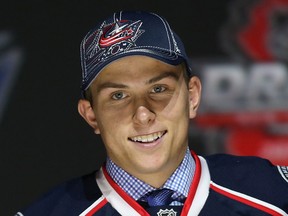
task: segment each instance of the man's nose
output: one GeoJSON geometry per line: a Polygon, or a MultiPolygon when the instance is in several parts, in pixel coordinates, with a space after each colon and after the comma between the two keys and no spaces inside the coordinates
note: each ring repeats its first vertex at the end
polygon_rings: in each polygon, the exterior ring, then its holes
{"type": "Polygon", "coordinates": [[[137,107],[134,114],[133,119],[134,123],[138,124],[139,125],[146,125],[154,121],[156,116],[154,112],[149,109],[148,107],[142,105],[138,107],[137,107]]]}

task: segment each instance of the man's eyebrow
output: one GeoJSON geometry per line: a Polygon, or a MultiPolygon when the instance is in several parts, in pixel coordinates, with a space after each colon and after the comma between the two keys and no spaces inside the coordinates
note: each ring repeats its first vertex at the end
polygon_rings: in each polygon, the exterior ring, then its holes
{"type": "Polygon", "coordinates": [[[97,91],[99,92],[106,88],[128,88],[128,86],[123,84],[111,82],[104,82],[106,83],[102,83],[99,87],[98,85],[97,91]]]}
{"type": "Polygon", "coordinates": [[[167,77],[171,77],[175,79],[177,82],[179,79],[179,74],[174,72],[166,72],[164,73],[163,73],[155,77],[154,77],[147,81],[147,84],[152,84],[163,79],[167,77]]]}
{"type": "MultiPolygon", "coordinates": [[[[175,79],[176,81],[179,80],[179,74],[174,72],[166,72],[150,79],[145,83],[150,84],[152,84],[158,81],[167,77],[171,77],[175,79]]],[[[100,84],[97,89],[98,93],[99,92],[106,88],[120,88],[124,89],[129,87],[128,86],[120,83],[109,82],[105,82],[105,83],[100,84]]]]}

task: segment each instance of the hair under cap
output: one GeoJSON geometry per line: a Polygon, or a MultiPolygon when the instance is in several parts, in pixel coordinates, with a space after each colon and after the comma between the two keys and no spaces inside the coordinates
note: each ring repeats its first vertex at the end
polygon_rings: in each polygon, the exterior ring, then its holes
{"type": "Polygon", "coordinates": [[[187,72],[190,73],[189,61],[182,42],[178,36],[174,33],[165,19],[156,14],[142,11],[121,11],[114,14],[98,25],[93,29],[89,31],[82,41],[80,48],[82,72],[82,91],[87,90],[90,85],[105,66],[115,60],[125,56],[136,55],[143,55],[155,58],[171,65],[176,65],[185,62],[187,67],[187,72]]]}

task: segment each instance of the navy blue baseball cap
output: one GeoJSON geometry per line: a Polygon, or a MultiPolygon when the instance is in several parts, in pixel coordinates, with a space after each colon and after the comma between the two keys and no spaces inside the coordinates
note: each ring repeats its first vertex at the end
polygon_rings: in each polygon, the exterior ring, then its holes
{"type": "Polygon", "coordinates": [[[82,84],[81,88],[83,92],[88,89],[90,85],[105,66],[115,60],[126,56],[137,55],[143,55],[155,58],[171,65],[177,65],[183,62],[186,63],[188,76],[190,73],[189,61],[184,48],[182,41],[170,27],[167,21],[162,17],[154,13],[139,11],[121,11],[114,14],[91,30],[87,34],[82,41],[80,48],[82,72],[82,84]]]}

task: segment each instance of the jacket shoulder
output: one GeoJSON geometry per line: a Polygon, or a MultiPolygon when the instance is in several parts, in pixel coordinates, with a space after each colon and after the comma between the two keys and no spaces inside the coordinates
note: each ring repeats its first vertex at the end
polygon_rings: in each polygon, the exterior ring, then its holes
{"type": "Polygon", "coordinates": [[[96,183],[95,176],[95,172],[94,172],[87,175],[69,180],[55,187],[43,195],[37,200],[25,209],[17,214],[15,215],[33,216],[39,215],[43,216],[70,215],[78,215],[86,209],[90,205],[102,195],[96,183]]]}
{"type": "Polygon", "coordinates": [[[237,156],[225,154],[218,154],[204,157],[206,159],[209,169],[212,178],[216,179],[219,181],[225,181],[226,178],[231,179],[245,181],[257,181],[261,180],[262,183],[268,182],[271,178],[274,180],[278,179],[281,183],[285,183],[284,182],[276,166],[272,164],[269,160],[258,157],[252,156],[237,156]]]}
{"type": "Polygon", "coordinates": [[[261,199],[263,198],[272,203],[281,203],[285,200],[287,200],[288,192],[288,183],[283,177],[280,172],[278,167],[272,164],[269,160],[258,157],[250,156],[236,156],[225,154],[218,154],[210,156],[204,157],[206,159],[211,177],[211,181],[228,188],[253,197],[261,199]]]}

